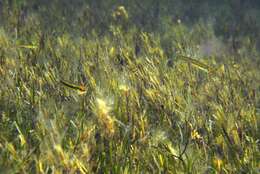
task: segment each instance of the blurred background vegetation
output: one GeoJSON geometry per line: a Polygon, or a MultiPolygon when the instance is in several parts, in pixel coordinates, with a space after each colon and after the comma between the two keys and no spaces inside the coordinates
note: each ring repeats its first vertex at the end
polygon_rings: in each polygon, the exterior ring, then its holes
{"type": "MultiPolygon", "coordinates": [[[[86,0],[3,0],[0,3],[0,21],[2,25],[8,31],[16,30],[17,34],[21,35],[32,32],[40,28],[44,34],[62,35],[63,33],[68,32],[76,36],[87,38],[94,35],[101,36],[111,33],[111,28],[114,24],[122,22],[123,19],[116,18],[112,15],[118,6],[124,6],[128,16],[127,20],[123,21],[122,25],[125,30],[130,30],[134,28],[139,31],[154,33],[162,38],[162,45],[169,57],[174,54],[172,39],[173,40],[173,27],[181,23],[188,33],[193,32],[199,44],[203,43],[215,46],[219,44],[224,45],[219,51],[222,52],[224,47],[230,52],[235,53],[242,52],[242,45],[246,44],[252,52],[260,49],[260,19],[260,2],[257,0],[223,0],[217,1],[200,0],[196,1],[188,0],[161,0],[150,0],[141,2],[137,0],[128,1],[120,0],[109,0],[105,1],[99,0],[96,1],[86,0]],[[28,25],[28,23],[33,23],[33,25],[28,25]],[[215,37],[218,39],[211,39],[215,37]]],[[[252,57],[256,55],[252,54],[252,57]]]]}
{"type": "Polygon", "coordinates": [[[257,0],[221,0],[217,1],[199,0],[198,1],[186,0],[181,1],[177,0],[150,0],[141,2],[137,0],[128,1],[120,0],[109,0],[105,1],[99,0],[94,1],[88,0],[2,0],[0,5],[1,13],[1,24],[10,30],[10,26],[15,25],[21,26],[25,25],[29,18],[34,16],[37,21],[36,25],[39,25],[44,28],[45,32],[57,31],[64,32],[66,31],[83,36],[91,35],[93,31],[101,35],[110,32],[110,26],[114,21],[112,13],[119,5],[124,6],[129,14],[129,19],[127,23],[128,28],[136,27],[140,30],[150,32],[154,32],[162,34],[167,33],[170,25],[177,24],[178,20],[185,24],[190,29],[199,23],[207,24],[212,26],[215,34],[226,42],[232,42],[232,48],[237,50],[241,42],[241,37],[248,37],[250,41],[258,45],[259,49],[259,43],[260,23],[259,19],[260,15],[260,2],[257,0]],[[14,21],[10,20],[14,15],[18,21],[14,21]]]}

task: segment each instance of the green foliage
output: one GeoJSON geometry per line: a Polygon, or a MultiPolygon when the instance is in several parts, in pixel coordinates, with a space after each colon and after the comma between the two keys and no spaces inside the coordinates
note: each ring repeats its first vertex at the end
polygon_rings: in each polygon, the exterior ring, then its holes
{"type": "MultiPolygon", "coordinates": [[[[125,1],[121,4],[113,1],[51,1],[13,1],[3,0],[0,4],[2,9],[0,38],[0,173],[210,173],[258,173],[260,166],[259,131],[260,119],[260,56],[257,50],[257,39],[252,37],[253,33],[238,36],[241,46],[235,50],[231,42],[225,42],[225,32],[214,27],[212,23],[201,20],[187,24],[181,18],[181,14],[194,3],[193,0],[184,8],[182,3],[175,1],[146,1],[142,4],[125,1]],[[173,14],[168,12],[171,3],[175,4],[176,13],[181,19],[172,20],[173,14]],[[215,36],[219,31],[224,38],[215,36]],[[142,18],[134,16],[139,14],[142,18]]],[[[193,9],[196,15],[197,10],[193,9]]]]}

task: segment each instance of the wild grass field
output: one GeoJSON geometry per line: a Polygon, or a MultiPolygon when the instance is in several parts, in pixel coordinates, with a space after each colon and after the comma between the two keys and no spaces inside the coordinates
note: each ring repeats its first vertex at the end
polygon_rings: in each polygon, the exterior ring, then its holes
{"type": "Polygon", "coordinates": [[[102,1],[49,1],[1,0],[0,5],[0,155],[0,173],[44,173],[48,174],[103,173],[172,173],[209,174],[213,173],[230,174],[256,174],[260,171],[260,57],[257,37],[259,28],[248,25],[253,30],[243,27],[233,35],[229,25],[221,26],[216,31],[216,25],[203,19],[188,23],[182,16],[182,8],[175,12],[181,14],[174,16],[166,15],[167,11],[162,2],[153,0],[155,7],[150,14],[148,1],[139,4],[135,1],[116,3],[112,0],[102,1]],[[134,7],[140,10],[133,11],[134,7]],[[229,33],[230,37],[224,36],[229,33]]]}

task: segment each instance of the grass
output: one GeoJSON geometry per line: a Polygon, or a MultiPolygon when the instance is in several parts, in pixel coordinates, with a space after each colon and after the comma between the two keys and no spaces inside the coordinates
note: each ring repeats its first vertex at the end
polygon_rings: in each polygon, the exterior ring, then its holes
{"type": "Polygon", "coordinates": [[[65,22],[53,32],[49,32],[40,22],[41,18],[35,12],[27,17],[23,24],[19,24],[19,8],[16,8],[0,30],[0,167],[0,173],[253,173],[258,173],[260,166],[259,132],[260,118],[260,83],[259,53],[246,37],[240,52],[234,53],[227,51],[220,55],[204,55],[199,46],[208,39],[215,38],[210,26],[199,24],[190,30],[182,23],[166,24],[167,32],[161,33],[141,31],[135,27],[127,28],[130,16],[125,8],[122,6],[115,9],[111,16],[115,21],[111,23],[109,31],[101,36],[94,31],[86,37],[63,29],[65,22]]]}

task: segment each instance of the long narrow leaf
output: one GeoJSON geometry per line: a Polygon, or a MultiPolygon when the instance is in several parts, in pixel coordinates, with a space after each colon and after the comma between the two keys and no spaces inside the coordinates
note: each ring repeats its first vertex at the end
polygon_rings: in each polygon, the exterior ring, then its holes
{"type": "Polygon", "coordinates": [[[212,72],[213,70],[213,68],[212,68],[208,65],[204,63],[203,63],[200,61],[193,58],[191,58],[187,56],[180,55],[179,57],[180,59],[192,64],[193,65],[206,72],[212,72]]]}
{"type": "Polygon", "coordinates": [[[39,48],[35,45],[19,45],[16,47],[21,48],[32,49],[36,49],[39,48]]]}

